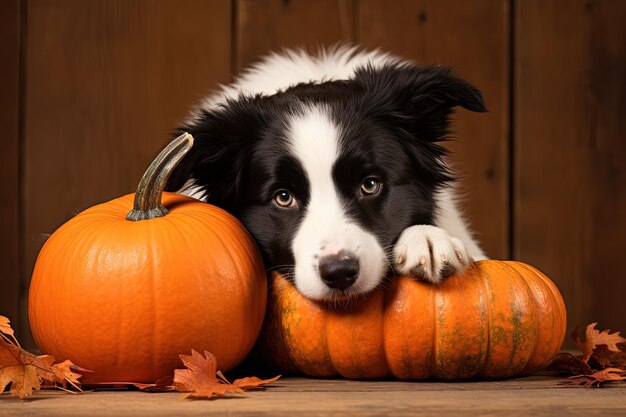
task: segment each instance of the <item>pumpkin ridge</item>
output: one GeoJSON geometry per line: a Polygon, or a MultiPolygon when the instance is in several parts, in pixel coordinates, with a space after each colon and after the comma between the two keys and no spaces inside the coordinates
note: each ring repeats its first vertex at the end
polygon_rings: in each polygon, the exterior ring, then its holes
{"type": "Polygon", "coordinates": [[[492,296],[491,288],[487,278],[482,276],[482,272],[480,267],[484,261],[479,261],[476,263],[471,265],[470,268],[475,268],[477,273],[480,273],[479,280],[482,286],[485,297],[484,306],[485,304],[486,330],[486,351],[484,356],[482,365],[475,375],[483,375],[485,371],[485,366],[487,363],[491,350],[492,336],[491,332],[492,314],[491,308],[492,308],[491,300],[492,296]]]}
{"type": "MultiPolygon", "coordinates": [[[[518,352],[524,347],[519,345],[522,343],[523,334],[521,334],[521,329],[524,313],[519,311],[517,307],[515,296],[510,299],[511,316],[510,320],[513,325],[513,330],[511,334],[512,340],[512,345],[509,354],[508,369],[515,365],[514,361],[518,352]]],[[[512,288],[512,292],[519,294],[521,288],[528,289],[524,277],[515,269],[503,262],[498,262],[501,268],[508,270],[509,283],[516,283],[512,288]]],[[[521,360],[524,366],[513,374],[518,374],[525,365],[527,363],[528,357],[521,360]]],[[[528,292],[528,298],[532,298],[529,290],[528,292]]],[[[535,324],[535,320],[533,320],[533,324],[535,324]]]]}
{"type": "MultiPolygon", "coordinates": [[[[557,350],[562,344],[565,333],[565,325],[562,329],[556,330],[556,317],[565,317],[566,313],[564,304],[560,294],[554,283],[547,278],[541,271],[529,265],[516,261],[506,261],[511,267],[523,270],[537,281],[538,285],[543,286],[545,295],[549,300],[549,304],[552,305],[552,314],[549,315],[551,325],[549,327],[554,330],[549,333],[550,339],[546,341],[549,347],[548,351],[557,350]],[[554,312],[558,312],[558,316],[554,312]]],[[[544,354],[545,358],[538,364],[528,363],[521,373],[526,374],[547,365],[552,358],[548,355],[544,354]]],[[[537,359],[533,356],[538,350],[540,346],[536,343],[532,358],[536,363],[537,359]]],[[[541,307],[534,296],[533,301],[538,308],[542,308],[541,307]]],[[[538,326],[537,337],[539,337],[540,328],[538,326]]],[[[537,294],[533,290],[533,295],[537,294]]]]}
{"type": "MultiPolygon", "coordinates": [[[[389,287],[387,291],[381,290],[382,285],[381,285],[374,290],[380,290],[383,292],[383,301],[382,328],[383,340],[382,344],[387,370],[387,375],[392,375],[396,376],[393,372],[391,364],[390,353],[385,342],[386,337],[384,336],[387,332],[388,320],[387,309],[389,309],[393,300],[397,295],[399,288],[397,277],[394,281],[389,283],[389,287]]],[[[404,367],[409,375],[411,372],[411,362],[409,359],[407,344],[403,344],[402,349],[404,354],[403,357],[404,367]]]]}
{"type": "MultiPolygon", "coordinates": [[[[155,231],[150,227],[153,223],[149,223],[147,228],[147,237],[146,241],[149,246],[148,254],[149,258],[147,265],[151,266],[152,272],[151,279],[148,280],[151,286],[148,290],[151,305],[150,309],[155,313],[152,320],[150,320],[151,326],[151,344],[145,348],[149,349],[152,364],[157,363],[156,358],[157,353],[155,349],[156,346],[162,346],[158,343],[157,328],[157,322],[159,319],[159,314],[156,314],[156,306],[158,305],[156,301],[156,292],[155,287],[161,278],[162,271],[156,260],[163,258],[158,254],[154,255],[157,250],[156,245],[153,244],[154,240],[153,236],[155,231]]],[[[149,376],[155,380],[163,376],[155,375],[149,376]]]]}
{"type": "MultiPolygon", "coordinates": [[[[288,295],[288,291],[290,291],[289,287],[285,286],[283,281],[280,287],[277,287],[278,280],[276,280],[274,284],[275,287],[279,288],[279,298],[281,301],[277,304],[282,311],[282,309],[285,302],[285,296],[288,295]]],[[[277,326],[279,331],[281,335],[281,344],[286,345],[286,341],[288,340],[286,336],[286,327],[282,325],[282,314],[279,314],[281,325],[277,326]]],[[[292,355],[292,350],[285,346],[286,359],[288,360],[292,367],[292,369],[298,369],[296,362],[292,355]]],[[[275,271],[274,274],[278,274],[275,271]]]]}
{"type": "MultiPolygon", "coordinates": [[[[538,276],[543,283],[547,286],[550,291],[552,295],[553,301],[556,301],[556,306],[558,310],[561,314],[560,317],[567,317],[566,312],[566,307],[563,298],[555,284],[549,279],[540,271],[532,266],[520,263],[523,266],[534,273],[534,275],[538,276]]],[[[563,329],[559,338],[560,342],[558,344],[557,348],[561,346],[563,342],[565,335],[566,327],[566,323],[562,326],[563,329]]]]}
{"type": "Polygon", "coordinates": [[[533,317],[533,326],[534,330],[533,335],[533,342],[531,345],[530,354],[527,355],[524,366],[519,373],[523,373],[528,364],[534,356],[539,346],[537,339],[539,335],[539,319],[536,313],[537,309],[541,307],[537,305],[537,301],[535,297],[535,291],[531,287],[525,274],[520,273],[520,272],[514,265],[507,264],[507,266],[515,270],[516,272],[521,278],[524,284],[527,288],[530,295],[530,298],[533,308],[529,309],[533,317]]]}
{"type": "Polygon", "coordinates": [[[434,368],[433,375],[439,378],[441,377],[440,372],[441,368],[440,359],[441,361],[439,350],[440,346],[440,319],[439,315],[443,313],[440,310],[440,305],[441,295],[436,287],[433,292],[434,300],[433,304],[435,309],[434,319],[435,323],[434,326],[433,349],[433,359],[432,363],[434,368]]]}

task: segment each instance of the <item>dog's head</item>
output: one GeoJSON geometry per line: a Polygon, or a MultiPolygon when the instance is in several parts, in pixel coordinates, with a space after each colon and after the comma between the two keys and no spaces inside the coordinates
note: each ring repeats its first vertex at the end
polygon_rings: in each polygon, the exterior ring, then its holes
{"type": "Polygon", "coordinates": [[[179,129],[191,133],[196,139],[194,147],[171,176],[168,189],[177,190],[190,180],[203,191],[204,200],[228,210],[242,221],[258,242],[268,268],[283,270],[302,294],[312,299],[331,299],[372,290],[382,282],[389,265],[389,252],[402,231],[411,225],[432,223],[435,210],[435,192],[453,178],[442,159],[446,152],[438,143],[446,138],[451,111],[457,105],[473,111],[485,111],[483,100],[478,90],[453,75],[448,68],[387,64],[378,68],[361,67],[350,80],[297,85],[274,95],[240,96],[210,110],[201,110],[192,121],[179,129]]]}

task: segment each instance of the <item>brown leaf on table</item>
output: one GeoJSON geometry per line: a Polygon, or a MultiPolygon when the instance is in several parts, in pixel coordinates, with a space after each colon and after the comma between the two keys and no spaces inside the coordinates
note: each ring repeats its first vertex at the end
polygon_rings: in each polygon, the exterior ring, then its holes
{"type": "Polygon", "coordinates": [[[594,372],[588,375],[577,375],[569,377],[566,382],[577,385],[588,387],[599,387],[602,383],[614,381],[621,381],[626,380],[626,371],[619,368],[605,368],[605,369],[594,372]]]}
{"type": "Polygon", "coordinates": [[[93,383],[86,384],[89,388],[115,388],[132,387],[141,391],[150,392],[165,392],[174,390],[173,383],[173,376],[168,376],[159,379],[154,383],[144,383],[128,381],[116,381],[93,383]]]}
{"type": "Polygon", "coordinates": [[[598,345],[594,350],[592,355],[591,360],[596,363],[602,368],[607,367],[614,367],[619,368],[626,369],[626,343],[621,343],[616,346],[621,350],[617,352],[612,351],[605,345],[598,345]]]}
{"type": "Polygon", "coordinates": [[[273,378],[262,380],[257,377],[247,377],[235,380],[232,385],[246,390],[260,388],[265,385],[272,383],[279,379],[281,377],[280,375],[273,378]]]}
{"type": "Polygon", "coordinates": [[[202,398],[209,399],[216,396],[222,396],[228,394],[243,394],[245,390],[255,388],[276,381],[279,377],[266,380],[262,380],[256,377],[249,377],[236,380],[232,385],[221,372],[217,370],[217,362],[215,356],[205,350],[204,356],[192,349],[192,355],[180,355],[181,360],[188,369],[176,369],[174,373],[173,385],[176,390],[187,393],[182,398],[202,398]]]}
{"type": "Polygon", "coordinates": [[[18,365],[8,366],[0,368],[0,393],[2,393],[10,382],[11,386],[10,391],[11,395],[19,397],[21,399],[32,395],[33,390],[39,390],[41,386],[41,381],[36,367],[28,364],[24,365],[20,364],[18,365]]]}
{"type": "Polygon", "coordinates": [[[595,329],[596,323],[590,323],[585,330],[585,339],[581,340],[579,337],[579,327],[577,326],[571,336],[583,355],[582,361],[587,362],[593,354],[594,349],[600,345],[606,345],[609,351],[618,352],[621,350],[617,347],[617,344],[626,342],[626,339],[620,336],[620,332],[610,333],[609,329],[605,330],[601,332],[595,329]]]}
{"type": "MultiPolygon", "coordinates": [[[[60,386],[65,388],[68,381],[75,389],[80,390],[78,379],[82,376],[74,371],[83,369],[75,367],[69,360],[58,364],[54,364],[55,358],[49,355],[41,355],[37,356],[22,349],[14,338],[11,339],[4,334],[8,334],[3,327],[0,339],[0,393],[4,392],[7,386],[11,384],[10,393],[22,399],[32,394],[33,390],[38,390],[42,388],[42,382],[56,388],[60,386]]],[[[8,321],[1,320],[0,324],[8,325],[8,321]]]]}
{"type": "Polygon", "coordinates": [[[548,370],[571,375],[588,374],[594,373],[593,372],[589,364],[583,361],[578,357],[566,352],[562,352],[557,354],[548,367],[548,370]]]}
{"type": "Polygon", "coordinates": [[[3,316],[0,315],[0,333],[3,333],[12,336],[14,336],[14,330],[11,328],[9,319],[7,317],[3,316]]]}
{"type": "Polygon", "coordinates": [[[52,364],[49,369],[52,375],[52,379],[47,375],[46,377],[42,376],[43,379],[53,383],[57,383],[61,384],[63,388],[67,388],[67,382],[73,387],[80,390],[80,384],[79,379],[83,375],[77,372],[92,372],[90,371],[76,366],[69,360],[64,360],[66,361],[56,364],[52,364]]]}
{"type": "Polygon", "coordinates": [[[221,382],[216,376],[217,366],[217,362],[215,356],[206,350],[203,355],[192,349],[192,355],[179,355],[183,363],[188,369],[175,369],[174,374],[173,385],[176,390],[182,392],[188,392],[183,398],[208,398],[229,393],[243,393],[243,390],[230,384],[221,382]]]}
{"type": "Polygon", "coordinates": [[[38,390],[41,386],[41,379],[39,374],[41,362],[36,356],[24,351],[23,349],[0,338],[0,393],[2,393],[10,382],[11,386],[10,393],[22,399],[31,395],[33,390],[38,390]]]}
{"type": "Polygon", "coordinates": [[[173,377],[171,376],[158,379],[154,384],[132,384],[137,388],[142,391],[151,392],[163,392],[170,391],[174,390],[173,383],[173,377]]]}

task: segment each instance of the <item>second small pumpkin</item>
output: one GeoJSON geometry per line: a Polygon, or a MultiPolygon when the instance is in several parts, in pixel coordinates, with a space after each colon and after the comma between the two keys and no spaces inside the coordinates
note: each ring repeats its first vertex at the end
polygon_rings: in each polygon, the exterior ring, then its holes
{"type": "Polygon", "coordinates": [[[364,300],[346,306],[321,304],[305,298],[280,274],[274,274],[269,304],[269,311],[258,347],[267,360],[284,372],[299,373],[317,377],[341,376],[356,379],[378,379],[392,376],[399,379],[438,379],[449,380],[475,378],[496,379],[532,373],[547,365],[561,346],[566,329],[565,306],[556,286],[537,269],[518,261],[478,261],[461,276],[452,276],[437,286],[406,277],[394,277],[387,289],[375,291],[364,300]]]}

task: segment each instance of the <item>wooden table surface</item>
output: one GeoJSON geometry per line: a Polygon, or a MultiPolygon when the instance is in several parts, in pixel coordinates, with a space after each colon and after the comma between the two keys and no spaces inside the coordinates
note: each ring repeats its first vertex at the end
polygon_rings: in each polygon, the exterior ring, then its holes
{"type": "Polygon", "coordinates": [[[626,384],[617,384],[595,389],[561,386],[557,377],[535,376],[496,382],[463,382],[459,383],[382,381],[372,382],[287,378],[280,380],[265,391],[250,392],[246,397],[211,400],[180,400],[180,393],[148,393],[133,391],[100,391],[74,395],[53,391],[38,392],[30,400],[20,401],[5,394],[0,397],[0,416],[87,416],[91,417],[106,416],[228,416],[334,416],[343,415],[366,416],[418,416],[435,415],[439,417],[464,415],[505,416],[626,416],[626,384]]]}

